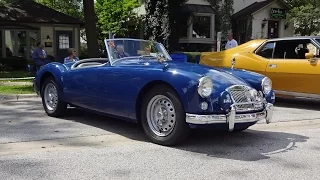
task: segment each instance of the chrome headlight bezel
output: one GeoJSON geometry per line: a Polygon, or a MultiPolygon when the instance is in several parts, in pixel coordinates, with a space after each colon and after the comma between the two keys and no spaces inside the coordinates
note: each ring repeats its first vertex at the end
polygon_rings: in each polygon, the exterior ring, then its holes
{"type": "Polygon", "coordinates": [[[210,96],[212,94],[213,90],[213,82],[210,77],[206,76],[199,79],[198,91],[198,93],[202,98],[206,98],[210,96]]]}
{"type": "Polygon", "coordinates": [[[261,86],[262,90],[265,95],[269,93],[272,89],[272,82],[270,78],[267,77],[263,78],[263,79],[261,83],[261,86]]]}

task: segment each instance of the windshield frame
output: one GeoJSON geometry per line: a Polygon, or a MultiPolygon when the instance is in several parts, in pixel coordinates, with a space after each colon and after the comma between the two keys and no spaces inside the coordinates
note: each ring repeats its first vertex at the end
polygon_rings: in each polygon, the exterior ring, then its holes
{"type": "Polygon", "coordinates": [[[315,37],[317,38],[313,38],[314,42],[318,45],[318,48],[320,48],[320,37],[315,37]]]}
{"type": "Polygon", "coordinates": [[[113,41],[135,41],[146,42],[156,44],[158,44],[160,48],[163,52],[163,54],[166,60],[164,61],[172,61],[172,59],[165,47],[164,48],[163,44],[155,41],[141,39],[127,38],[117,38],[109,39],[105,38],[104,43],[105,43],[105,47],[108,54],[108,58],[110,63],[110,65],[112,65],[116,62],[123,60],[138,59],[144,56],[137,56],[125,57],[118,59],[116,59],[112,58],[110,50],[108,44],[108,42],[113,41]]]}

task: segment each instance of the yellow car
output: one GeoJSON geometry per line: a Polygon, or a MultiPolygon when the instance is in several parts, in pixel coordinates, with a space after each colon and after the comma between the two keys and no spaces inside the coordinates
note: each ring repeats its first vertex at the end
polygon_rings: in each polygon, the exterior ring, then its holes
{"type": "Polygon", "coordinates": [[[217,67],[244,69],[256,72],[268,76],[272,81],[276,94],[282,96],[288,96],[308,98],[320,99],[320,64],[319,60],[320,36],[311,37],[303,36],[301,37],[292,37],[263,40],[253,40],[233,48],[219,52],[205,52],[201,54],[200,60],[200,64],[217,67]]]}

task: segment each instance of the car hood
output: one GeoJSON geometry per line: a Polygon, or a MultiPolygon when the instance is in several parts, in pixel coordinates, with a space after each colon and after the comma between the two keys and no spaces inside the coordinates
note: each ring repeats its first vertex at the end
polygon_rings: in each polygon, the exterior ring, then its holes
{"type": "Polygon", "coordinates": [[[192,79],[196,80],[196,81],[202,77],[207,76],[211,78],[213,80],[214,88],[216,92],[220,92],[224,91],[227,87],[229,87],[233,85],[243,85],[250,86],[247,82],[240,78],[234,75],[230,72],[226,71],[222,69],[210,67],[192,63],[183,63],[171,62],[173,63],[168,63],[168,71],[176,71],[181,74],[188,76],[192,79]]]}
{"type": "Polygon", "coordinates": [[[162,69],[165,71],[170,72],[174,74],[178,74],[189,77],[191,79],[196,81],[200,79],[201,77],[208,76],[213,80],[215,88],[219,88],[220,87],[225,88],[226,86],[239,85],[245,85],[250,86],[247,82],[240,78],[232,74],[232,73],[219,68],[216,68],[202,65],[193,63],[184,63],[180,62],[168,61],[165,63],[160,63],[156,61],[135,61],[129,60],[131,61],[121,61],[118,63],[114,65],[119,66],[132,66],[144,68],[149,68],[159,70],[157,69],[162,69]],[[145,67],[140,67],[143,66],[145,67]]]}

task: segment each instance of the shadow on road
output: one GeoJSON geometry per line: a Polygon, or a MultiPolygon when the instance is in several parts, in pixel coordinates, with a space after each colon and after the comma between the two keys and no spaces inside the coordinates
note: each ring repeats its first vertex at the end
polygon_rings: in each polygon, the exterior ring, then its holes
{"type": "MultiPolygon", "coordinates": [[[[306,142],[309,138],[305,136],[289,133],[265,131],[258,131],[249,129],[249,130],[239,133],[216,133],[209,131],[193,131],[191,134],[189,139],[183,145],[172,147],[173,148],[189,152],[200,153],[212,157],[245,161],[256,161],[270,158],[269,155],[291,151],[299,147],[299,143],[306,142]]],[[[90,127],[94,127],[104,131],[106,135],[110,132],[126,137],[130,139],[142,142],[149,142],[140,125],[131,123],[121,120],[107,117],[90,113],[73,108],[70,108],[65,116],[59,119],[53,118],[51,119],[62,123],[69,124],[65,129],[65,131],[71,130],[76,123],[69,123],[72,122],[77,122],[90,127]]],[[[34,121],[40,123],[41,123],[41,116],[39,116],[39,112],[44,112],[40,102],[36,101],[20,101],[16,102],[8,102],[6,105],[13,107],[4,111],[0,110],[1,113],[5,113],[4,117],[9,114],[16,114],[19,121],[23,122],[25,113],[19,116],[20,111],[14,108],[16,104],[27,104],[24,107],[30,116],[40,120],[34,121]]],[[[54,129],[54,124],[43,124],[40,126],[36,124],[27,124],[29,125],[23,128],[31,128],[32,126],[41,128],[41,126],[50,126],[51,129],[54,129]]],[[[14,128],[7,132],[16,133],[22,133],[18,129],[14,128]]],[[[41,113],[42,117],[47,116],[43,113],[41,113]]]]}
{"type": "Polygon", "coordinates": [[[148,141],[147,137],[143,134],[143,129],[139,124],[133,123],[119,119],[109,117],[80,110],[76,108],[68,108],[68,110],[65,116],[60,119],[81,123],[90,126],[105,130],[106,131],[121,135],[122,136],[129,138],[133,140],[142,141],[148,141]]]}
{"type": "MultiPolygon", "coordinates": [[[[205,154],[211,157],[248,161],[255,161],[269,158],[269,155],[273,154],[282,153],[293,150],[298,147],[296,143],[306,142],[309,137],[294,134],[278,132],[261,131],[249,130],[237,133],[219,132],[214,132],[207,130],[196,130],[192,131],[188,140],[183,144],[179,146],[171,147],[185,151],[205,154]]],[[[75,109],[69,109],[68,115],[62,119],[64,119],[82,123],[91,126],[104,129],[105,130],[128,138],[134,140],[146,142],[150,142],[144,134],[143,129],[137,124],[135,124],[121,120],[108,118],[104,116],[94,114],[75,109]]]]}
{"type": "Polygon", "coordinates": [[[192,134],[187,143],[177,148],[185,151],[199,153],[212,157],[245,161],[256,161],[270,158],[269,155],[288,152],[293,150],[298,147],[298,143],[306,142],[309,138],[309,137],[288,133],[264,131],[248,130],[237,133],[218,133],[206,131],[203,132],[197,131],[192,134]]]}
{"type": "Polygon", "coordinates": [[[301,99],[295,98],[291,99],[287,98],[281,98],[277,97],[276,100],[275,106],[278,107],[292,108],[296,108],[310,110],[319,110],[320,112],[320,100],[301,99]]]}

